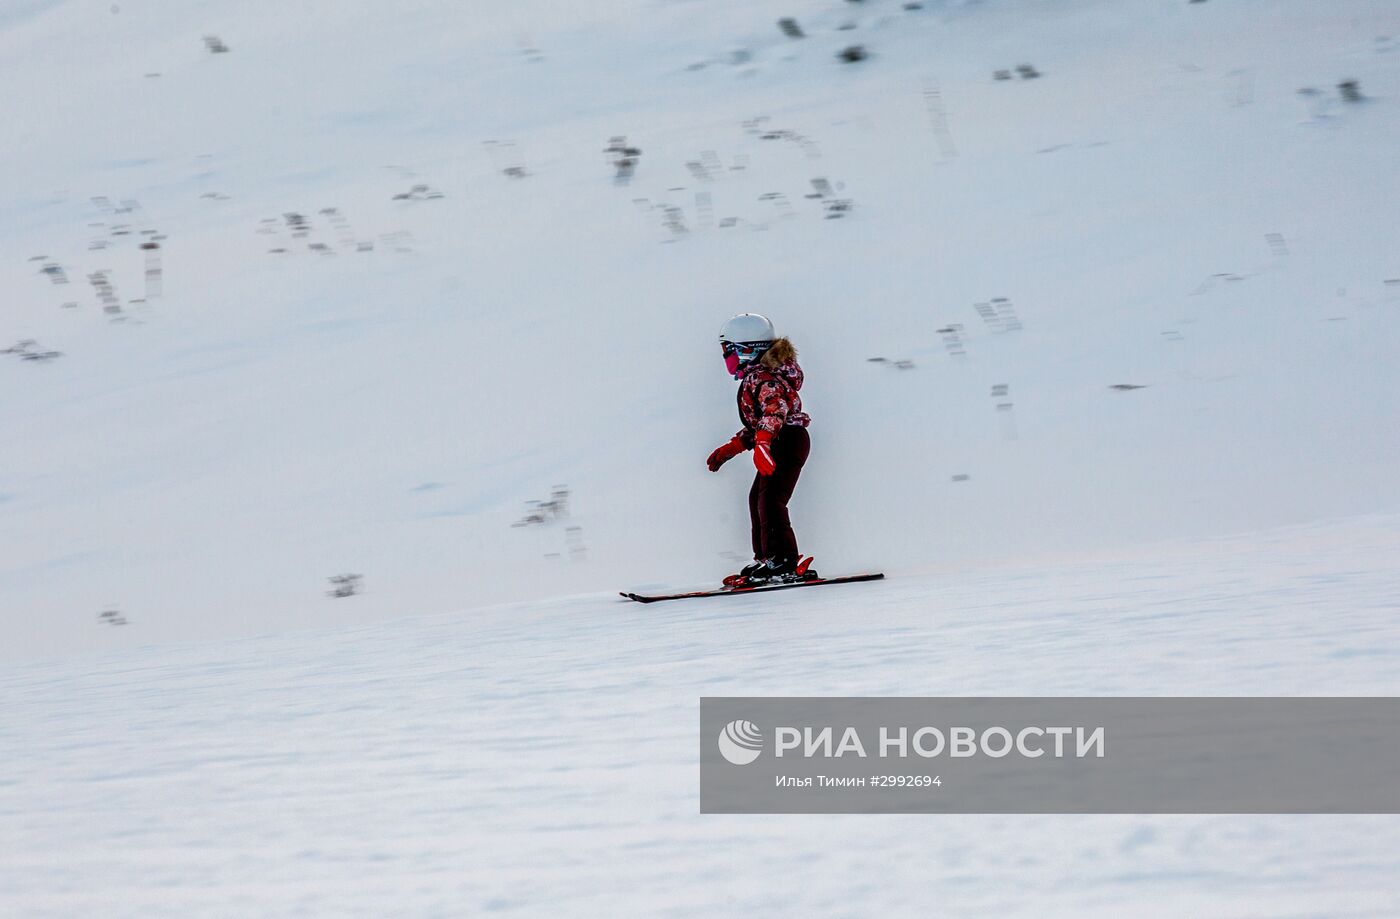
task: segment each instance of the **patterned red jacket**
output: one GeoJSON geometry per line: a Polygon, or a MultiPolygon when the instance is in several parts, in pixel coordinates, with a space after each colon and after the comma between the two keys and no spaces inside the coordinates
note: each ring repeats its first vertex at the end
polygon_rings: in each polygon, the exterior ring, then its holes
{"type": "Polygon", "coordinates": [[[795,360],[788,360],[775,367],[766,366],[760,361],[752,364],[743,377],[738,390],[737,399],[739,414],[744,427],[738,434],[746,446],[752,446],[754,433],[758,430],[766,430],[777,435],[783,426],[807,427],[812,419],[803,412],[799,392],[804,378],[802,370],[795,360]]]}

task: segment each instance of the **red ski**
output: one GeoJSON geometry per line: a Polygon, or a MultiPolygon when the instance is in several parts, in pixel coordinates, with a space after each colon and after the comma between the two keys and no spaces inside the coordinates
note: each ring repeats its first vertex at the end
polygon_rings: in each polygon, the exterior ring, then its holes
{"type": "Polygon", "coordinates": [[[620,592],[621,596],[642,603],[649,603],[670,600],[749,594],[826,585],[879,580],[884,578],[884,573],[869,573],[830,578],[817,577],[805,580],[773,583],[765,583],[749,586],[744,585],[707,590],[672,594],[646,595],[630,592],[620,592]]]}

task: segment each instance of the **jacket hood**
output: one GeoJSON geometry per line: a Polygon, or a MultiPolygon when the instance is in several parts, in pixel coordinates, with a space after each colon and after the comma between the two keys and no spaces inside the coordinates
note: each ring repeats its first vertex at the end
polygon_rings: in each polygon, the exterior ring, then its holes
{"type": "Polygon", "coordinates": [[[797,362],[797,350],[787,338],[777,338],[757,362],[751,366],[751,370],[761,369],[785,380],[795,390],[800,390],[804,377],[803,372],[797,362]]]}

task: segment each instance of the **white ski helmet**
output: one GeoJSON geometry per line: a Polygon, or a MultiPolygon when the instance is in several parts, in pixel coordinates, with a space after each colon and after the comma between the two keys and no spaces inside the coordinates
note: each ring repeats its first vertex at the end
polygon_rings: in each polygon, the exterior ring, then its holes
{"type": "Polygon", "coordinates": [[[745,344],[750,343],[766,343],[774,341],[777,337],[773,325],[769,319],[757,313],[741,313],[726,321],[720,330],[719,339],[721,343],[745,344]]]}

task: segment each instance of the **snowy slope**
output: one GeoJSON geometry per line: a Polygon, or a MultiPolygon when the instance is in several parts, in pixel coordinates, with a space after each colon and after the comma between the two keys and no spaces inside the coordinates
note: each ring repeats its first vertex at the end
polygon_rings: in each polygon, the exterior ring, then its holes
{"type": "Polygon", "coordinates": [[[1393,694],[1400,671],[1393,615],[1400,582],[1393,560],[1400,519],[1390,516],[1166,547],[1148,557],[954,578],[923,577],[695,604],[643,606],[614,598],[576,598],[383,624],[123,652],[69,662],[16,664],[0,671],[0,912],[8,916],[612,916],[1387,917],[1400,897],[1400,822],[1393,817],[699,816],[695,730],[699,695],[804,694],[1393,694]]]}
{"type": "Polygon", "coordinates": [[[1385,916],[1394,913],[1400,826],[1391,818],[699,818],[693,726],[700,694],[1395,694],[1398,662],[1400,252],[1392,203],[1400,190],[1400,8],[1390,0],[1284,3],[1261,0],[926,0],[915,10],[893,0],[623,0],[570,4],[241,0],[14,0],[0,5],[7,138],[0,151],[0,347],[35,340],[0,364],[0,915],[590,915],[1385,916]],[[801,541],[828,574],[879,566],[893,576],[878,584],[660,607],[619,602],[615,589],[713,583],[745,550],[745,463],[708,475],[702,461],[737,425],[713,336],[740,309],[765,310],[801,348],[815,452],[793,505],[801,541]],[[632,179],[618,183],[602,149],[618,134],[644,151],[632,179]],[[569,487],[568,518],[511,527],[558,484],[569,487]],[[329,600],[327,577],[363,573],[363,595],[329,600]],[[160,289],[147,289],[145,240],[160,242],[160,289]],[[1335,84],[1357,79],[1367,101],[1342,103],[1335,84]],[[842,65],[835,52],[859,42],[871,57],[842,65]],[[808,37],[787,39],[774,23],[795,16],[808,37]],[[993,80],[1023,63],[1042,76],[993,80]]]}
{"type": "Polygon", "coordinates": [[[0,34],[12,134],[0,156],[0,282],[7,295],[0,345],[27,338],[64,355],[48,364],[2,356],[0,587],[9,655],[353,621],[623,586],[640,576],[701,583],[729,570],[744,545],[741,469],[710,477],[700,463],[734,428],[731,391],[712,344],[719,322],[736,309],[766,309],[803,350],[816,454],[795,506],[804,547],[840,568],[984,565],[1395,508],[1397,299],[1394,220],[1397,66],[1394,4],[1135,3],[809,3],[407,4],[71,2],[18,6],[0,34]],[[559,484],[570,487],[575,543],[560,528],[509,528],[559,484]],[[634,179],[619,186],[601,150],[619,133],[644,150],[634,179]],[[142,230],[162,235],[162,292],[141,304],[145,288],[142,230]],[[348,603],[325,600],[326,577],[361,572],[367,593],[348,603]],[[839,182],[854,211],[830,221],[811,179],[839,182]],[[1020,330],[984,321],[975,305],[1009,297],[1020,330]],[[130,616],[130,633],[93,633],[93,617],[111,607],[130,616]],[[104,270],[122,320],[105,314],[88,275],[104,270]],[[1345,107],[1332,86],[1355,77],[1371,101],[1345,107]],[[1033,64],[1042,78],[994,82],[993,69],[1033,64]],[[773,23],[796,15],[810,37],[791,41],[773,23]],[[841,65],[833,52],[859,41],[873,56],[841,65]],[[283,214],[305,214],[311,234],[294,239],[283,214]],[[420,183],[445,197],[393,201],[420,183]],[[685,238],[665,228],[665,207],[678,208],[685,238]],[[937,331],[959,324],[962,355],[937,331]],[[66,286],[39,272],[54,262],[66,286]]]}

